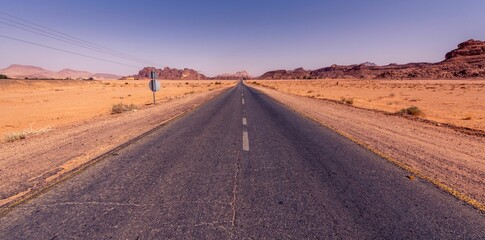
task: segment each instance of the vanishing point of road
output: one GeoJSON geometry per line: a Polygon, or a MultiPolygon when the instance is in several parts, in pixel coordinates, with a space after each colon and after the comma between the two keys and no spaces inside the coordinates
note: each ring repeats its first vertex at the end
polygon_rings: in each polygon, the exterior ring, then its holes
{"type": "Polygon", "coordinates": [[[158,129],[62,182],[36,197],[17,206],[0,218],[0,239],[167,239],[171,238],[214,239],[430,239],[485,239],[485,215],[421,179],[406,179],[407,173],[377,155],[313,121],[301,116],[259,92],[240,83],[238,85],[183,117],[158,129]]]}

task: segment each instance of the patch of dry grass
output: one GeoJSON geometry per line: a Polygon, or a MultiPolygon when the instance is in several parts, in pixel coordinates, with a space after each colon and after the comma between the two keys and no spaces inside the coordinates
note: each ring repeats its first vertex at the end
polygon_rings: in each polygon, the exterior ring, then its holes
{"type": "Polygon", "coordinates": [[[412,106],[410,107],[401,109],[398,113],[405,115],[418,116],[419,116],[423,115],[423,111],[417,107],[416,106],[412,106]]]}
{"type": "Polygon", "coordinates": [[[340,101],[345,104],[352,105],[353,105],[354,101],[354,99],[352,98],[348,98],[342,97],[340,101]]]}
{"type": "Polygon", "coordinates": [[[121,103],[113,105],[111,110],[111,114],[119,114],[124,112],[137,110],[139,108],[134,104],[126,104],[121,103]]]}
{"type": "Polygon", "coordinates": [[[52,130],[52,128],[48,128],[34,129],[31,128],[26,130],[16,132],[12,132],[5,135],[4,138],[5,142],[13,142],[27,138],[29,136],[36,135],[48,132],[52,130]]]}

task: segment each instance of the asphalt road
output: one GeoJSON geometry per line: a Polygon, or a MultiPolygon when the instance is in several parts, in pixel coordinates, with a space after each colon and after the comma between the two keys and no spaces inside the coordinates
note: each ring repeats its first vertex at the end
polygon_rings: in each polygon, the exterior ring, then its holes
{"type": "Polygon", "coordinates": [[[165,239],[169,238],[228,239],[263,238],[292,239],[485,239],[485,218],[483,214],[420,179],[406,179],[407,173],[374,154],[324,127],[295,113],[256,91],[240,84],[190,114],[165,126],[50,189],[39,196],[14,208],[0,219],[0,239],[165,239]]]}

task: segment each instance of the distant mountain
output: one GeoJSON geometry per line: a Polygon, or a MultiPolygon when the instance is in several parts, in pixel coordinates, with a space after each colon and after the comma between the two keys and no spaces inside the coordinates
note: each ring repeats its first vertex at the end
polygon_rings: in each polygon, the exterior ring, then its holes
{"type": "Polygon", "coordinates": [[[33,78],[48,78],[54,74],[54,72],[44,69],[40,67],[24,65],[13,64],[8,67],[0,70],[0,73],[6,75],[11,78],[26,78],[24,77],[33,78]]]}
{"type": "Polygon", "coordinates": [[[252,78],[248,72],[246,71],[240,71],[233,74],[229,74],[229,73],[218,75],[212,78],[212,79],[223,80],[238,80],[242,78],[247,79],[248,79],[252,78]]]}
{"type": "Polygon", "coordinates": [[[89,72],[85,71],[80,71],[69,69],[64,69],[58,72],[53,75],[54,78],[65,79],[65,78],[78,79],[86,79],[90,78],[93,74],[89,72]]]}
{"type": "Polygon", "coordinates": [[[259,77],[259,79],[309,79],[310,77],[310,71],[302,68],[296,68],[298,69],[290,70],[278,70],[270,71],[266,73],[259,77]]]}
{"type": "Polygon", "coordinates": [[[122,79],[134,78],[135,79],[145,79],[150,78],[150,72],[154,70],[157,74],[157,78],[159,79],[182,80],[180,79],[186,80],[209,79],[205,75],[201,74],[196,71],[192,69],[184,68],[183,70],[179,69],[166,67],[162,69],[158,69],[153,67],[146,67],[141,70],[135,75],[122,77],[122,79]]]}
{"type": "Polygon", "coordinates": [[[81,71],[70,69],[64,69],[60,71],[56,72],[39,67],[26,65],[13,64],[8,67],[4,69],[0,69],[0,74],[4,74],[11,78],[24,79],[24,78],[35,79],[67,79],[65,78],[74,79],[87,79],[91,78],[98,79],[118,79],[122,76],[112,74],[98,73],[94,74],[86,71],[81,71]]]}
{"type": "Polygon", "coordinates": [[[467,78],[485,78],[485,41],[474,40],[472,39],[459,44],[457,49],[448,52],[445,56],[445,60],[437,63],[423,63],[391,64],[383,66],[377,66],[376,64],[367,62],[361,64],[347,65],[342,66],[333,64],[335,65],[314,70],[305,70],[301,68],[293,70],[280,70],[270,71],[263,74],[257,79],[311,79],[334,78],[381,79],[444,79],[467,78]]]}

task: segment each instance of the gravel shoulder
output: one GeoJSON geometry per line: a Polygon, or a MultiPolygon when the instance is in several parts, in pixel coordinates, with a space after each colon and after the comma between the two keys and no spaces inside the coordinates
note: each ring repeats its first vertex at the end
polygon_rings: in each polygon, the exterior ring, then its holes
{"type": "Polygon", "coordinates": [[[420,177],[430,182],[445,191],[485,212],[485,150],[485,137],[478,135],[472,135],[460,132],[450,128],[417,121],[398,116],[394,116],[375,111],[358,108],[326,100],[322,100],[299,96],[262,87],[250,86],[269,96],[275,100],[343,135],[410,172],[409,178],[420,177]]]}
{"type": "Polygon", "coordinates": [[[102,116],[74,125],[58,128],[46,133],[38,135],[19,141],[0,144],[0,208],[9,206],[30,195],[62,179],[65,175],[78,169],[97,157],[112,150],[136,137],[185,113],[217,96],[231,87],[226,87],[220,89],[186,96],[133,112],[129,112],[117,115],[102,116]]]}

